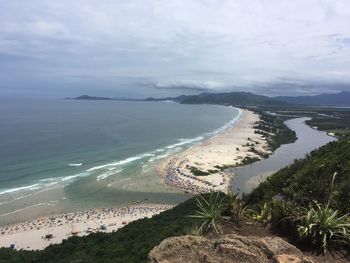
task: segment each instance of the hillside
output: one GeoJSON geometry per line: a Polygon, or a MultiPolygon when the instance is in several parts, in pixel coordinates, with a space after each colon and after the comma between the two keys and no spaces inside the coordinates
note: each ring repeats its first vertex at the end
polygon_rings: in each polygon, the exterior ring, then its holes
{"type": "Polygon", "coordinates": [[[112,98],[106,97],[88,96],[90,95],[82,95],[77,97],[71,98],[67,98],[65,99],[80,100],[112,100],[112,98]]]}
{"type": "Polygon", "coordinates": [[[161,98],[159,99],[149,98],[145,100],[150,101],[159,101],[170,100],[181,103],[186,104],[214,104],[221,105],[244,106],[276,106],[281,107],[286,106],[291,104],[274,100],[266,96],[258,95],[248,92],[225,92],[223,93],[202,93],[198,95],[183,95],[176,97],[161,98]]]}
{"type": "Polygon", "coordinates": [[[159,101],[170,100],[185,104],[208,104],[231,105],[235,106],[264,107],[282,107],[280,108],[289,107],[314,106],[336,106],[341,107],[346,106],[350,106],[350,92],[343,91],[335,94],[323,94],[311,96],[284,96],[270,97],[261,95],[257,95],[249,92],[235,92],[213,93],[203,93],[196,95],[182,95],[177,97],[157,98],[147,98],[146,101],[159,101]]]}
{"type": "Polygon", "coordinates": [[[203,93],[196,95],[181,95],[176,97],[156,98],[151,97],[144,99],[122,98],[99,97],[95,96],[83,95],[73,98],[67,98],[65,99],[84,100],[105,100],[128,101],[164,101],[168,100],[185,104],[207,104],[228,105],[248,107],[278,107],[285,108],[283,107],[312,106],[350,106],[350,92],[345,92],[333,94],[323,94],[312,96],[283,96],[271,97],[254,94],[250,92],[234,92],[212,93],[203,93]]]}
{"type": "Polygon", "coordinates": [[[341,141],[332,142],[308,154],[305,159],[295,160],[294,163],[280,170],[268,178],[244,198],[250,204],[256,204],[271,200],[275,196],[279,195],[287,199],[302,205],[306,204],[313,200],[317,201],[321,203],[326,203],[330,195],[330,186],[332,181],[333,173],[337,173],[334,183],[334,191],[332,196],[331,207],[338,209],[344,213],[350,212],[350,137],[346,137],[348,138],[341,141]]]}
{"type": "Polygon", "coordinates": [[[273,100],[266,96],[258,95],[248,92],[232,92],[228,93],[204,93],[197,96],[188,96],[180,103],[191,104],[201,104],[205,103],[210,104],[218,104],[242,106],[263,106],[267,105],[272,106],[283,106],[286,104],[273,100]]]}
{"type": "Polygon", "coordinates": [[[275,97],[272,99],[287,103],[294,104],[302,105],[317,106],[350,106],[350,92],[348,92],[344,91],[339,93],[333,94],[323,94],[312,96],[298,96],[294,97],[290,96],[281,96],[275,97]]]}

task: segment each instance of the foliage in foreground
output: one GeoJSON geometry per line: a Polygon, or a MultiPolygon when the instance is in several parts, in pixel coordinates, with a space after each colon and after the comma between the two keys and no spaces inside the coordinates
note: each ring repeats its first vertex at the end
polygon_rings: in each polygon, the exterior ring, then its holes
{"type": "MultiPolygon", "coordinates": [[[[268,180],[260,185],[242,200],[236,195],[230,194],[224,199],[228,208],[230,218],[228,221],[239,223],[244,214],[250,216],[250,218],[266,225],[270,225],[271,229],[285,234],[300,241],[308,241],[324,251],[335,246],[350,246],[350,224],[349,209],[350,201],[348,188],[350,184],[350,157],[350,141],[347,139],[343,141],[331,143],[314,152],[305,159],[301,160],[271,176],[268,180]],[[244,213],[244,211],[252,211],[252,213],[244,213]]],[[[223,214],[216,214],[217,219],[223,214]]],[[[215,208],[215,203],[210,205],[215,208]]]]}
{"type": "Polygon", "coordinates": [[[248,208],[248,207],[241,198],[239,198],[238,194],[234,194],[230,192],[229,192],[226,197],[226,212],[229,216],[230,221],[234,222],[235,224],[239,226],[240,225],[242,220],[250,218],[250,215],[253,211],[248,208]]]}
{"type": "Polygon", "coordinates": [[[212,193],[208,196],[204,197],[200,195],[196,197],[197,207],[198,209],[194,215],[190,215],[189,217],[199,219],[201,220],[201,224],[197,231],[201,234],[206,233],[212,231],[218,234],[220,233],[220,224],[224,221],[224,217],[222,214],[224,210],[225,206],[224,200],[224,196],[218,192],[212,193]]]}
{"type": "Polygon", "coordinates": [[[197,231],[201,234],[211,232],[218,234],[220,233],[221,225],[225,223],[234,223],[239,227],[242,218],[257,221],[265,225],[269,225],[271,229],[286,234],[290,237],[296,238],[301,242],[306,241],[312,244],[326,252],[326,250],[336,246],[345,246],[350,244],[350,223],[348,214],[340,215],[339,211],[329,208],[328,205],[321,205],[317,203],[310,205],[308,209],[298,206],[288,201],[276,198],[259,208],[255,207],[248,208],[240,198],[236,195],[229,193],[226,198],[220,197],[220,193],[213,193],[209,196],[205,197],[200,196],[196,198],[197,202],[197,210],[196,215],[190,217],[201,220],[201,225],[197,231]]]}
{"type": "Polygon", "coordinates": [[[257,208],[256,220],[257,219],[264,223],[270,223],[275,230],[294,235],[301,241],[307,241],[326,251],[327,248],[340,245],[350,246],[350,231],[349,218],[348,214],[350,210],[350,143],[349,136],[342,141],[332,142],[314,151],[302,160],[297,160],[291,165],[281,170],[269,177],[266,181],[262,183],[248,195],[244,197],[245,202],[257,208]]]}
{"type": "Polygon", "coordinates": [[[313,206],[311,206],[304,216],[301,217],[301,222],[298,226],[298,230],[299,234],[302,239],[306,239],[311,242],[317,246],[322,247],[324,253],[328,247],[332,244],[338,244],[342,245],[346,244],[350,244],[350,222],[348,222],[348,215],[346,214],[340,217],[338,209],[335,211],[327,206],[323,206],[317,203],[313,206]]]}
{"type": "Polygon", "coordinates": [[[218,192],[214,192],[204,196],[202,195],[196,197],[197,206],[197,210],[195,214],[189,217],[194,218],[200,221],[200,225],[197,231],[200,234],[204,234],[209,232],[213,232],[217,234],[221,233],[221,224],[228,224],[232,223],[239,227],[243,219],[248,219],[253,211],[249,209],[242,200],[238,196],[238,194],[229,193],[226,195],[222,193],[218,192]]]}

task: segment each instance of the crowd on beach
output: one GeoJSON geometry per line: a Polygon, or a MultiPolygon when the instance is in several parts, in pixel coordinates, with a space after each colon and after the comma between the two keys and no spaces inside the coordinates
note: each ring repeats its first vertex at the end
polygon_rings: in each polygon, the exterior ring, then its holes
{"type": "MultiPolygon", "coordinates": [[[[95,228],[89,227],[85,229],[86,234],[106,230],[110,227],[116,224],[112,222],[107,226],[103,224],[105,219],[112,218],[116,218],[127,215],[131,222],[134,217],[139,219],[140,215],[152,213],[156,214],[172,207],[168,205],[147,206],[149,205],[133,205],[128,207],[116,208],[104,208],[84,211],[82,212],[74,212],[61,214],[48,217],[39,218],[21,223],[0,227],[0,238],[4,235],[9,235],[21,232],[30,231],[34,231],[44,229],[48,229],[48,234],[51,229],[69,224],[74,226],[74,224],[94,222],[95,228]]],[[[69,235],[85,234],[81,231],[75,231],[73,227],[72,232],[67,234],[69,235]]],[[[126,225],[129,221],[125,221],[121,222],[126,225]]]]}
{"type": "Polygon", "coordinates": [[[181,189],[187,192],[196,194],[217,191],[227,192],[230,188],[233,179],[233,175],[223,171],[223,167],[231,167],[239,165],[247,158],[251,158],[261,159],[261,155],[270,153],[266,139],[258,131],[255,127],[260,121],[259,115],[250,111],[245,111],[241,119],[234,127],[212,138],[204,143],[197,145],[178,154],[165,161],[161,167],[164,181],[168,186],[181,189]]]}
{"type": "Polygon", "coordinates": [[[164,182],[169,186],[182,189],[187,192],[199,194],[199,193],[203,193],[219,191],[227,192],[227,185],[228,181],[227,176],[224,172],[217,171],[216,175],[220,176],[221,181],[219,184],[215,184],[206,179],[203,179],[207,176],[199,176],[193,175],[188,164],[189,160],[181,156],[173,158],[168,162],[166,166],[165,173],[164,182]]]}

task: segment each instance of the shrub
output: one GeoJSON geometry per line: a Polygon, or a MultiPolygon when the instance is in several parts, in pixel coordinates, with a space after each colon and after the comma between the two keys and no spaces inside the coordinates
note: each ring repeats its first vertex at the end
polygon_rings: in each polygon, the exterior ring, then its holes
{"type": "Polygon", "coordinates": [[[249,216],[250,211],[248,208],[242,200],[238,196],[238,194],[234,194],[230,192],[230,193],[227,194],[226,199],[226,205],[228,212],[230,215],[230,219],[234,221],[237,225],[240,225],[242,219],[250,217],[249,216]]]}
{"type": "Polygon", "coordinates": [[[310,209],[301,219],[301,223],[298,227],[298,231],[301,239],[306,239],[310,241],[314,244],[321,247],[325,253],[327,247],[334,244],[350,244],[350,227],[349,218],[347,214],[340,217],[338,210],[334,210],[328,207],[328,205],[324,207],[317,203],[315,203],[314,207],[310,207],[310,209]]]}
{"type": "Polygon", "coordinates": [[[200,219],[202,222],[198,230],[199,234],[205,233],[213,230],[216,234],[220,233],[220,224],[223,222],[224,218],[222,215],[225,207],[224,199],[225,197],[218,192],[214,193],[210,193],[209,197],[204,197],[200,195],[196,197],[197,206],[198,210],[197,210],[195,215],[192,215],[188,217],[200,219]]]}

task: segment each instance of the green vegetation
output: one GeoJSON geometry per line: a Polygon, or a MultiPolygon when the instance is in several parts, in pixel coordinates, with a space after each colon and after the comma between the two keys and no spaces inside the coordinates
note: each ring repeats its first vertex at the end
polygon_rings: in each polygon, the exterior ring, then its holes
{"type": "Polygon", "coordinates": [[[338,172],[334,182],[333,196],[330,202],[330,207],[338,210],[342,213],[347,213],[350,209],[350,143],[349,138],[342,141],[332,142],[308,154],[305,159],[299,160],[295,160],[294,163],[280,170],[268,178],[263,182],[248,195],[245,196],[245,199],[248,204],[257,204],[261,205],[265,202],[271,201],[276,196],[282,196],[284,199],[293,201],[299,205],[307,206],[312,199],[322,204],[326,204],[329,198],[330,192],[330,187],[334,173],[338,172]]]}
{"type": "Polygon", "coordinates": [[[260,121],[254,128],[258,130],[255,132],[260,134],[267,138],[270,149],[273,151],[280,147],[283,144],[287,144],[295,142],[297,138],[295,132],[288,128],[283,122],[288,118],[280,116],[274,115],[269,114],[261,110],[255,110],[260,116],[260,121]]]}
{"type": "Polygon", "coordinates": [[[261,152],[255,149],[255,147],[250,147],[249,151],[254,153],[260,157],[261,158],[268,158],[269,155],[267,153],[261,152]]]}
{"type": "Polygon", "coordinates": [[[308,117],[312,118],[305,123],[312,127],[315,127],[320,130],[334,133],[337,137],[344,137],[350,134],[350,108],[341,108],[331,107],[327,108],[323,107],[296,107],[287,109],[285,108],[278,108],[274,107],[268,108],[265,107],[264,110],[268,110],[280,115],[282,117],[288,118],[295,117],[308,117]]]}
{"type": "Polygon", "coordinates": [[[306,214],[301,217],[301,223],[297,226],[300,238],[305,239],[310,242],[311,242],[317,246],[322,247],[324,253],[328,247],[332,244],[350,244],[350,224],[348,221],[348,213],[340,217],[338,210],[335,211],[327,206],[323,206],[317,203],[315,205],[310,207],[306,214]]]}
{"type": "Polygon", "coordinates": [[[332,142],[312,152],[304,160],[295,160],[293,164],[281,170],[269,177],[249,194],[244,197],[244,201],[252,207],[256,212],[252,218],[266,224],[270,224],[273,229],[279,232],[286,233],[300,241],[307,241],[324,250],[333,246],[350,244],[350,226],[349,222],[350,200],[350,141],[348,136],[346,139],[336,142],[332,142]]]}
{"type": "Polygon", "coordinates": [[[235,224],[240,225],[242,220],[248,218],[249,218],[250,211],[251,212],[243,201],[243,200],[238,197],[238,194],[234,194],[230,192],[229,192],[226,197],[226,211],[230,216],[231,222],[232,220],[235,224]]]}
{"type": "Polygon", "coordinates": [[[236,167],[233,165],[216,165],[213,167],[219,170],[217,171],[223,171],[229,168],[236,167]]]}
{"type": "Polygon", "coordinates": [[[203,171],[199,169],[196,167],[189,167],[189,168],[193,175],[198,176],[206,176],[211,174],[216,173],[219,171],[220,171],[220,169],[218,170],[213,170],[203,171]]]}
{"type": "Polygon", "coordinates": [[[287,105],[292,105],[287,103],[274,100],[272,98],[247,92],[229,92],[225,93],[203,93],[198,95],[182,96],[180,99],[174,98],[181,103],[188,104],[213,104],[222,105],[243,106],[274,106],[283,107],[287,105]]]}
{"type": "Polygon", "coordinates": [[[348,137],[344,140],[330,143],[314,151],[302,160],[297,160],[291,165],[281,170],[269,177],[248,195],[243,196],[243,200],[236,195],[229,194],[223,200],[227,209],[222,211],[222,215],[217,215],[217,218],[224,218],[224,214],[229,217],[216,222],[235,222],[238,226],[243,218],[260,222],[272,230],[285,235],[300,244],[312,244],[326,252],[326,250],[341,246],[346,247],[350,245],[350,219],[349,215],[350,207],[350,138],[348,137]]]}
{"type": "Polygon", "coordinates": [[[318,110],[318,115],[313,117],[311,120],[305,122],[312,127],[317,127],[317,129],[333,133],[339,137],[343,137],[350,134],[350,109],[322,109],[318,110]]]}
{"type": "Polygon", "coordinates": [[[202,222],[198,229],[198,233],[203,234],[212,231],[218,234],[220,233],[220,224],[225,220],[222,214],[224,210],[225,206],[224,200],[224,196],[218,192],[214,193],[210,193],[209,197],[204,197],[199,195],[196,199],[198,210],[195,215],[188,216],[191,218],[196,218],[201,220],[202,222]]]}
{"type": "Polygon", "coordinates": [[[241,165],[248,165],[260,160],[260,158],[256,157],[248,157],[250,156],[246,157],[241,161],[241,165]]]}

